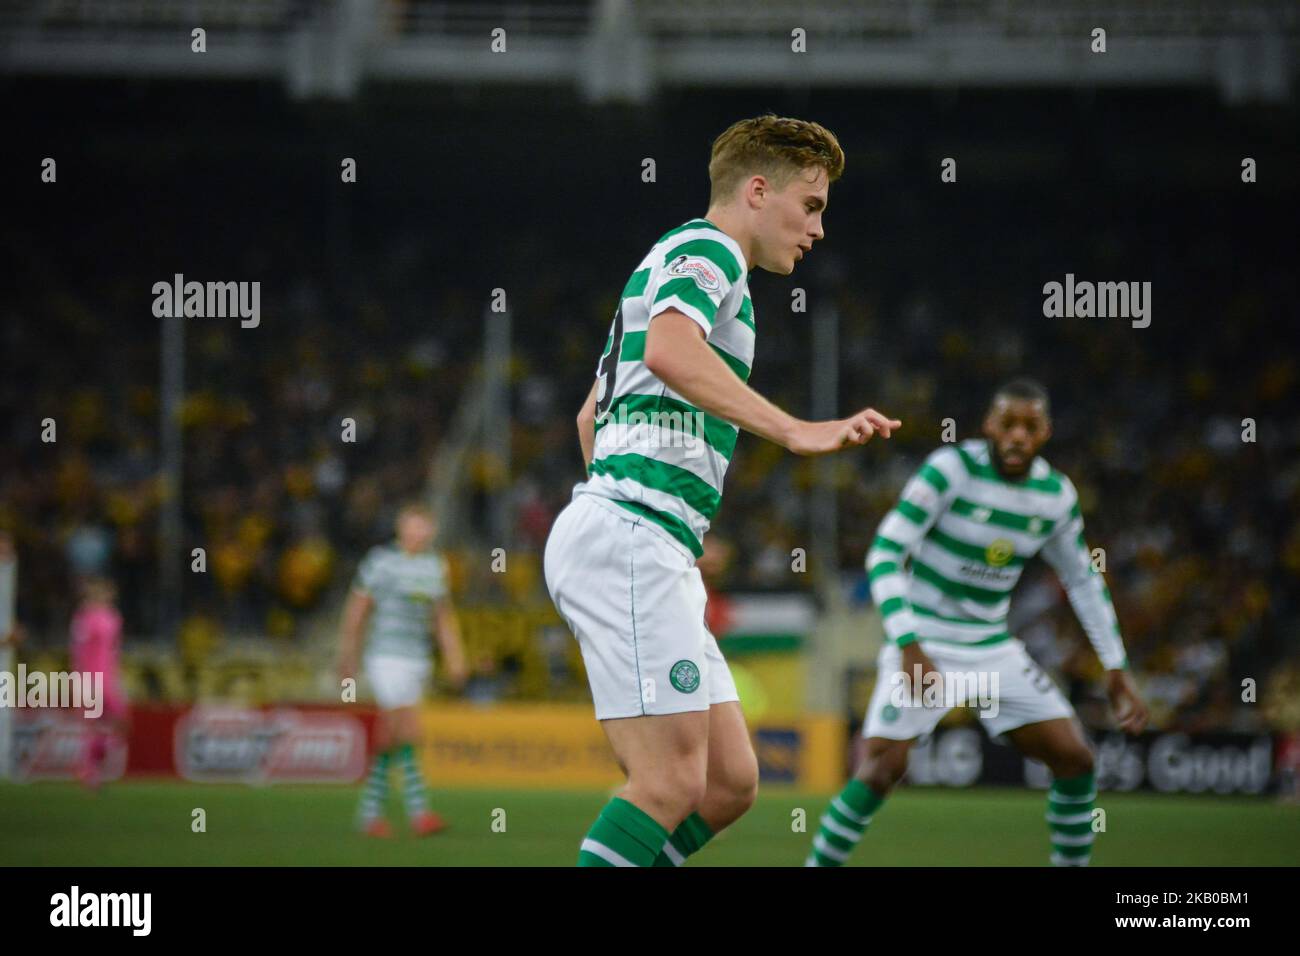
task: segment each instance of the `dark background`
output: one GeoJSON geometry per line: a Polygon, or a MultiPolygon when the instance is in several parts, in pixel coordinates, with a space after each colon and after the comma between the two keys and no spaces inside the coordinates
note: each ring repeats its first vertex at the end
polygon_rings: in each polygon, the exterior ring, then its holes
{"type": "MultiPolygon", "coordinates": [[[[753,276],[758,336],[752,386],[798,416],[812,414],[811,310],[834,305],[841,315],[840,409],[871,404],[905,420],[899,436],[846,457],[836,474],[842,586],[861,597],[865,547],[908,474],[938,442],[941,419],[955,418],[960,439],[974,435],[992,387],[1013,374],[1036,375],[1051,389],[1057,434],[1043,454],[1079,486],[1089,545],[1107,550],[1107,576],[1133,662],[1151,679],[1184,681],[1185,709],[1206,726],[1230,725],[1240,676],[1294,682],[1300,634],[1300,375],[1297,345],[1296,114],[1293,105],[1225,107],[1211,90],[956,91],[666,90],[648,107],[590,106],[555,90],[367,85],[348,105],[290,102],[278,84],[3,78],[6,138],[0,245],[6,264],[0,307],[0,525],[15,532],[23,564],[18,614],[36,643],[63,643],[78,560],[103,562],[120,583],[128,636],[156,638],[159,322],[151,313],[154,281],[262,281],[261,327],[243,330],[236,319],[197,319],[186,324],[185,540],[206,542],[213,575],[186,575],[182,608],[220,631],[296,635],[305,616],[339,598],[362,551],[386,535],[393,502],[417,492],[483,346],[484,310],[493,288],[505,288],[513,318],[512,473],[503,480],[481,469],[470,535],[481,532],[492,495],[514,495],[517,547],[537,553],[582,467],[572,419],[586,392],[624,279],[660,233],[706,211],[709,143],[732,120],[768,111],[818,120],[840,136],[848,170],[832,189],[824,240],[790,277],[753,276]],[[1152,282],[1153,322],[1142,330],[1119,318],[1044,318],[1042,286],[1069,273],[1080,280],[1152,282]],[[357,444],[337,442],[341,417],[359,420],[357,444]],[[39,182],[42,157],[58,160],[58,184],[39,182]],[[42,418],[58,420],[58,445],[40,442],[42,418]],[[358,182],[339,182],[341,158],[357,159],[358,182]],[[940,183],[941,158],[957,159],[958,182],[940,183]],[[809,314],[789,311],[793,288],[807,290],[809,314]],[[1258,183],[1240,181],[1245,156],[1258,161],[1258,183]],[[657,182],[641,181],[643,158],[656,159],[657,182]],[[1242,419],[1255,419],[1257,441],[1241,442],[1242,419]]],[[[741,441],[715,531],[737,547],[722,587],[812,588],[818,576],[789,574],[789,549],[808,545],[812,466],[748,436],[741,441]]],[[[490,594],[494,584],[466,578],[461,587],[490,594]]]]}

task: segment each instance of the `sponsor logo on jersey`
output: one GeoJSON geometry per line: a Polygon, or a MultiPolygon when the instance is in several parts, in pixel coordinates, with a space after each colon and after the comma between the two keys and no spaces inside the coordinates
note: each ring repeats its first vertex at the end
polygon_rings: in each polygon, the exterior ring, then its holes
{"type": "Polygon", "coordinates": [[[696,664],[689,660],[681,660],[674,664],[670,671],[670,681],[673,687],[682,693],[693,693],[700,685],[700,673],[696,664]]]}
{"type": "Polygon", "coordinates": [[[969,562],[961,566],[961,572],[968,577],[984,582],[992,581],[1003,582],[1014,579],[1019,573],[1012,570],[988,566],[975,562],[969,562]]]}
{"type": "Polygon", "coordinates": [[[699,288],[708,293],[715,293],[721,290],[721,278],[715,265],[705,258],[680,255],[671,261],[667,267],[668,274],[692,279],[699,288]]]}

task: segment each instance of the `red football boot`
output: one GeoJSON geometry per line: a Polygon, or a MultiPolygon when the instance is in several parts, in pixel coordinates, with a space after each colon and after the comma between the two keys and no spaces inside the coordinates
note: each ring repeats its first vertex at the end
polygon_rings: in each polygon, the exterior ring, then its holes
{"type": "Polygon", "coordinates": [[[435,834],[446,829],[447,824],[438,814],[431,811],[423,811],[411,820],[412,831],[419,836],[425,836],[435,834]]]}

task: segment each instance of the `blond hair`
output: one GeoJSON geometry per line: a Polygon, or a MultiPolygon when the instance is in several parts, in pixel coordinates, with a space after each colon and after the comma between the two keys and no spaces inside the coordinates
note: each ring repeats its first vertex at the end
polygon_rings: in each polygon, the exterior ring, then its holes
{"type": "Polygon", "coordinates": [[[409,515],[423,518],[431,522],[435,521],[434,509],[428,504],[420,500],[412,500],[402,504],[396,513],[396,521],[400,522],[405,517],[409,515]]]}
{"type": "Polygon", "coordinates": [[[710,205],[726,202],[741,182],[751,175],[761,174],[777,189],[782,189],[797,172],[818,165],[826,171],[830,183],[842,176],[845,164],[844,154],[835,135],[816,122],[776,116],[771,113],[735,122],[713,142],[709,171],[711,186],[710,205]]]}

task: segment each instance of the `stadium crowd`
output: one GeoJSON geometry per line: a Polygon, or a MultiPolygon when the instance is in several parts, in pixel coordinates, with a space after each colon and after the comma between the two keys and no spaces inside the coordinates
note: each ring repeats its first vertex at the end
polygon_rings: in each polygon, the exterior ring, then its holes
{"type": "MultiPolygon", "coordinates": [[[[261,279],[263,318],[254,330],[230,318],[186,322],[183,496],[185,556],[203,546],[208,573],[185,575],[184,626],[201,635],[240,633],[292,639],[309,613],[335,604],[365,549],[388,536],[394,506],[426,488],[430,464],[478,365],[490,289],[505,288],[514,325],[509,472],[481,452],[470,460],[469,535],[449,546],[457,594],[492,598],[493,577],[479,572],[491,499],[509,494],[529,600],[546,600],[535,560],[582,467],[573,424],[626,275],[658,233],[701,211],[687,207],[616,217],[556,236],[545,210],[520,218],[505,200],[484,199],[474,228],[449,235],[437,195],[423,193],[399,214],[382,186],[355,199],[313,201],[321,186],[293,186],[291,155],[259,186],[216,178],[204,203],[205,230],[169,213],[192,180],[227,160],[191,157],[158,171],[147,197],[128,207],[103,202],[75,234],[31,208],[3,225],[4,253],[27,280],[3,304],[5,439],[0,452],[0,525],[13,531],[21,561],[20,619],[34,641],[63,641],[76,577],[106,571],[118,582],[128,635],[147,636],[157,627],[158,577],[160,344],[147,290],[178,271],[199,279],[261,279]],[[238,228],[215,210],[250,209],[238,228]]],[[[808,417],[815,375],[810,324],[818,309],[839,314],[839,407],[877,406],[906,423],[897,436],[830,462],[838,526],[837,583],[853,602],[870,601],[861,561],[878,522],[951,418],[959,438],[974,437],[991,388],[1014,373],[1036,376],[1052,391],[1055,434],[1044,455],[1078,485],[1090,547],[1101,547],[1126,642],[1161,723],[1199,729],[1257,726],[1259,715],[1241,701],[1240,681],[1254,678],[1269,722],[1300,727],[1297,710],[1268,689],[1297,686],[1296,634],[1300,631],[1300,352],[1272,345],[1294,300],[1294,260],[1256,231],[1256,213],[1194,183],[1145,194],[1121,214],[1096,213],[1101,187],[1085,182],[1063,200],[1053,182],[1007,182],[951,205],[934,186],[881,186],[879,169],[867,182],[845,183],[828,213],[828,237],[790,279],[756,275],[751,283],[759,335],[752,385],[795,414],[808,417]],[[1143,329],[1122,318],[1044,318],[1042,284],[1065,276],[1153,282],[1154,321],[1143,329]],[[808,312],[791,311],[794,288],[807,289],[808,312]]],[[[716,532],[735,546],[721,588],[810,588],[826,570],[824,555],[805,575],[791,571],[791,550],[808,547],[819,466],[749,436],[739,443],[716,532]]],[[[1083,687],[1097,667],[1051,574],[1037,567],[1022,584],[1013,613],[1040,657],[1083,687]]],[[[605,182],[589,200],[597,208],[623,186],[605,182]]]]}

